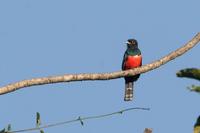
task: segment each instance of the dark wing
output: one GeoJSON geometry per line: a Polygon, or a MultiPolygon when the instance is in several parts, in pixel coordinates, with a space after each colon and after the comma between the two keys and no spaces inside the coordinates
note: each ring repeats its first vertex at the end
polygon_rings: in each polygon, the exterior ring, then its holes
{"type": "Polygon", "coordinates": [[[124,70],[126,69],[124,68],[125,66],[124,67],[125,63],[125,62],[127,58],[127,52],[125,52],[123,58],[122,65],[121,69],[124,70]]]}
{"type": "Polygon", "coordinates": [[[142,66],[143,57],[141,51],[140,52],[141,58],[141,62],[140,66],[142,66]]]}
{"type": "Polygon", "coordinates": [[[140,49],[139,48],[135,51],[138,51],[136,53],[141,56],[141,62],[140,66],[142,66],[142,57],[140,49]]]}

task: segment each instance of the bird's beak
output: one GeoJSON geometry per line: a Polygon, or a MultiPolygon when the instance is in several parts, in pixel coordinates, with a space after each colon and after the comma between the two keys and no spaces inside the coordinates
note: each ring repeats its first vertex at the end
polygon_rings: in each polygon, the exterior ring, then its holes
{"type": "Polygon", "coordinates": [[[127,42],[126,40],[125,44],[129,44],[128,40],[127,42]]]}

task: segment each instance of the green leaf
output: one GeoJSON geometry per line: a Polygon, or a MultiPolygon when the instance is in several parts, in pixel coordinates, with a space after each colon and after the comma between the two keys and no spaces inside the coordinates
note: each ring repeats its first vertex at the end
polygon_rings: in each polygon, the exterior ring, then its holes
{"type": "Polygon", "coordinates": [[[200,86],[191,85],[193,86],[187,88],[191,91],[192,91],[200,93],[200,86]]]}
{"type": "Polygon", "coordinates": [[[38,111],[36,114],[36,125],[38,128],[41,124],[40,113],[38,111]]]}
{"type": "Polygon", "coordinates": [[[183,69],[179,71],[176,73],[177,77],[183,77],[195,79],[200,81],[200,69],[194,68],[185,68],[187,69],[183,69]]]}
{"type": "Polygon", "coordinates": [[[6,133],[5,128],[1,130],[0,133],[6,133]]]}
{"type": "Polygon", "coordinates": [[[9,124],[7,128],[8,133],[10,130],[11,132],[11,124],[9,124]]]}
{"type": "Polygon", "coordinates": [[[44,133],[44,131],[42,130],[40,130],[40,133],[44,133]]]}
{"type": "Polygon", "coordinates": [[[194,133],[200,133],[200,116],[199,116],[196,121],[195,125],[194,126],[194,133]]]}
{"type": "Polygon", "coordinates": [[[83,127],[84,123],[80,116],[79,117],[78,119],[83,127]]]}
{"type": "Polygon", "coordinates": [[[194,127],[199,126],[200,126],[200,115],[197,119],[195,124],[194,127]]]}

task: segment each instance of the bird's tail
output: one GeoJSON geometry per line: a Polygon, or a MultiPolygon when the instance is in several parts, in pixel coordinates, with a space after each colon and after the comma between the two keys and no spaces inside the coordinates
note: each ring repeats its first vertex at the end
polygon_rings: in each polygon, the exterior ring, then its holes
{"type": "Polygon", "coordinates": [[[133,82],[126,82],[125,85],[125,94],[124,101],[132,101],[133,99],[133,92],[134,86],[133,82]]]}

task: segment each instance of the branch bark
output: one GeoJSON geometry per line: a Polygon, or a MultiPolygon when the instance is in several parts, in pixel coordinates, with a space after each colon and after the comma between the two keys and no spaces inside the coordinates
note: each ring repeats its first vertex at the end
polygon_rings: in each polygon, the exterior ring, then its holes
{"type": "Polygon", "coordinates": [[[120,71],[108,73],[100,73],[84,74],[86,73],[80,74],[69,74],[57,76],[44,77],[40,78],[35,78],[21,81],[14,83],[9,84],[0,88],[0,95],[12,92],[25,87],[48,84],[66,82],[78,81],[97,80],[108,80],[120,78],[127,76],[132,76],[138,74],[147,72],[157,68],[163,65],[179,56],[180,56],[195,46],[200,40],[200,33],[197,34],[197,35],[193,37],[194,38],[180,48],[174,51],[160,59],[149,64],[147,64],[143,66],[142,67],[124,71],[120,71]]]}

